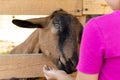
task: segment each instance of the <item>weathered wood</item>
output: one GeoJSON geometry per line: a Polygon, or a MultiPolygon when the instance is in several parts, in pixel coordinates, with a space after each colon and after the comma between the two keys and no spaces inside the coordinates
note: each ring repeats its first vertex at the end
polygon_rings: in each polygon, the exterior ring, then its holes
{"type": "Polygon", "coordinates": [[[86,21],[86,16],[84,15],[80,16],[77,16],[78,20],[80,21],[84,28],[86,21]]]}
{"type": "Polygon", "coordinates": [[[108,13],[112,11],[108,4],[104,1],[106,0],[83,0],[83,14],[104,14],[108,13]]]}
{"type": "Polygon", "coordinates": [[[55,68],[57,67],[48,59],[43,55],[41,54],[14,54],[14,55],[12,54],[10,55],[0,55],[0,79],[5,79],[14,77],[19,78],[25,78],[32,77],[30,78],[35,77],[43,77],[43,74],[42,69],[43,65],[44,65],[46,64],[51,66],[55,68]]]}
{"type": "Polygon", "coordinates": [[[34,15],[32,14],[37,15],[47,15],[56,10],[57,9],[63,8],[64,10],[69,12],[70,13],[75,14],[77,12],[76,9],[77,6],[76,5],[78,0],[0,0],[0,14],[6,14],[17,15],[15,14],[20,15],[27,15],[25,14],[34,15]]]}
{"type": "Polygon", "coordinates": [[[103,14],[108,13],[112,11],[105,1],[103,0],[0,0],[0,14],[4,14],[19,15],[47,15],[56,10],[61,8],[68,12],[76,15],[87,14],[103,14]]]}

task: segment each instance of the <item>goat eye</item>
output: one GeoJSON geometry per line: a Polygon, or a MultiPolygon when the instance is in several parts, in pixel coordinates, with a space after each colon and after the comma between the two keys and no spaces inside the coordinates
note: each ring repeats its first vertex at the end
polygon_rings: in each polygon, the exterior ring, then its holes
{"type": "Polygon", "coordinates": [[[60,24],[54,24],[54,25],[56,29],[60,29],[60,24]]]}

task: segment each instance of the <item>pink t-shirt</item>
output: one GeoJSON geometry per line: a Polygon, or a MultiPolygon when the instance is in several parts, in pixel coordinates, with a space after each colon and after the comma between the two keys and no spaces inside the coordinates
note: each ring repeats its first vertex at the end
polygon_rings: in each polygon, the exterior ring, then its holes
{"type": "Polygon", "coordinates": [[[97,80],[120,80],[120,10],[116,11],[113,12],[113,13],[105,15],[95,18],[91,19],[86,25],[84,29],[82,39],[80,51],[79,60],[77,67],[77,70],[84,73],[89,74],[94,74],[99,73],[99,79],[97,80]]]}

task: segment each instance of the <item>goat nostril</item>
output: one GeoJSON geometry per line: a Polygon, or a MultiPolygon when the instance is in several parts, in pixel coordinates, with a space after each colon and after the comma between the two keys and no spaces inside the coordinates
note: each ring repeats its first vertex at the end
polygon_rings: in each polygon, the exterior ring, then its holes
{"type": "Polygon", "coordinates": [[[76,63],[71,59],[69,59],[70,66],[71,65],[74,67],[76,67],[76,63]]]}

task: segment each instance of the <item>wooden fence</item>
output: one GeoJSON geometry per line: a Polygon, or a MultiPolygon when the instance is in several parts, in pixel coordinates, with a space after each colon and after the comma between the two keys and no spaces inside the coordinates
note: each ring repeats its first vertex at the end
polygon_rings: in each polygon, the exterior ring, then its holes
{"type": "MultiPolygon", "coordinates": [[[[62,8],[63,9],[68,12],[77,16],[84,25],[85,23],[85,16],[89,14],[104,14],[108,13],[112,11],[109,7],[105,2],[104,0],[0,0],[0,14],[3,15],[48,15],[55,10],[62,8]]],[[[54,67],[56,67],[52,62],[43,55],[39,54],[15,54],[13,55],[1,55],[0,58],[0,79],[4,79],[14,77],[22,78],[31,77],[41,77],[43,76],[42,69],[43,65],[46,64],[50,65],[54,67]]]]}

